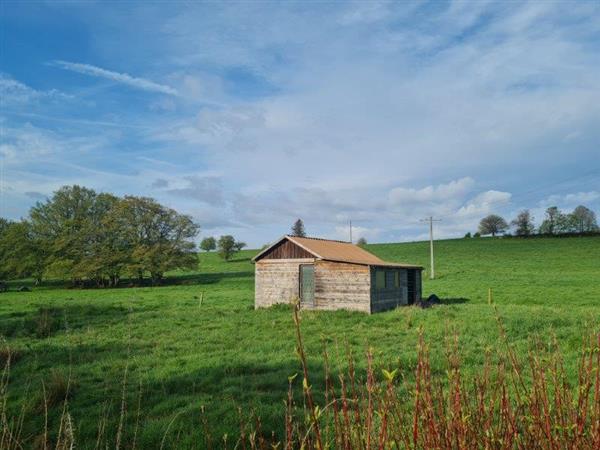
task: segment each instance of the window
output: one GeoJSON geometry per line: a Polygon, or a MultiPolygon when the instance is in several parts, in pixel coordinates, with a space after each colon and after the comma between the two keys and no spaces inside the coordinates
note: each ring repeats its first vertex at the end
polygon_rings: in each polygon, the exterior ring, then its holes
{"type": "Polygon", "coordinates": [[[398,270],[393,273],[395,274],[394,281],[394,287],[397,288],[400,286],[400,282],[399,278],[400,278],[398,270]]]}
{"type": "Polygon", "coordinates": [[[375,273],[375,285],[376,289],[384,289],[385,287],[385,271],[381,270],[376,270],[375,273]]]}

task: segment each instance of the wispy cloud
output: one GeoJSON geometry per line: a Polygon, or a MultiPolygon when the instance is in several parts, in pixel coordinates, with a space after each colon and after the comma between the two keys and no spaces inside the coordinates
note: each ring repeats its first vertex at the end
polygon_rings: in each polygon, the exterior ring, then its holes
{"type": "Polygon", "coordinates": [[[162,93],[175,96],[178,96],[178,91],[172,87],[162,84],[157,83],[147,79],[138,77],[134,77],[126,73],[121,73],[105,69],[89,64],[77,63],[59,60],[54,60],[52,64],[62,68],[68,70],[87,75],[107,79],[146,91],[162,93]]]}

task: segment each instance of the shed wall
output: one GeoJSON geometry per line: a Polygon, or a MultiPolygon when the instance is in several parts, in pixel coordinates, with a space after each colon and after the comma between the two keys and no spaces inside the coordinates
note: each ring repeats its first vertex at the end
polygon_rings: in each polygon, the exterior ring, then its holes
{"type": "Polygon", "coordinates": [[[315,259],[305,258],[297,258],[295,259],[262,259],[256,262],[255,267],[255,308],[266,307],[279,303],[289,303],[297,299],[299,294],[299,268],[300,264],[312,263],[315,259]]]}
{"type": "Polygon", "coordinates": [[[370,272],[368,266],[355,264],[332,262],[319,260],[315,262],[315,309],[333,310],[338,309],[356,310],[366,312],[370,312],[370,272]]]}

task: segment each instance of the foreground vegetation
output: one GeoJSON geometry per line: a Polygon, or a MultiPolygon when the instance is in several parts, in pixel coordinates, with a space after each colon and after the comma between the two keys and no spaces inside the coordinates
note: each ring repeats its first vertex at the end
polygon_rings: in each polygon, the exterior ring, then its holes
{"type": "MultiPolygon", "coordinates": [[[[10,429],[26,448],[57,443],[59,430],[65,447],[73,435],[78,448],[114,447],[127,448],[206,448],[210,434],[214,448],[224,447],[223,434],[232,448],[242,433],[258,442],[285,441],[291,425],[293,440],[312,418],[303,419],[303,367],[295,352],[297,344],[292,309],[284,306],[258,311],[253,310],[253,251],[243,251],[226,264],[213,254],[201,254],[200,272],[170,274],[164,287],[93,290],[60,289],[49,283],[30,292],[0,293],[0,332],[4,336],[2,359],[11,361],[4,386],[5,406],[4,431],[10,429]],[[292,382],[292,394],[298,409],[293,411],[293,420],[286,420],[289,377],[299,374],[292,382]]],[[[372,413],[373,436],[378,437],[382,427],[381,402],[414,403],[413,391],[425,364],[434,388],[439,381],[446,391],[433,390],[435,408],[448,403],[447,413],[457,417],[446,396],[456,388],[455,365],[465,386],[457,400],[472,427],[482,425],[474,419],[477,395],[475,376],[490,376],[483,404],[492,405],[504,382],[513,408],[506,418],[531,416],[515,394],[542,402],[544,389],[530,390],[542,372],[521,367],[531,353],[543,369],[551,403],[557,386],[564,390],[562,414],[554,405],[548,419],[552,436],[572,436],[567,428],[579,423],[569,396],[578,397],[580,363],[594,345],[585,339],[597,332],[600,318],[600,239],[592,237],[556,239],[475,239],[437,242],[436,281],[425,278],[424,293],[434,292],[443,299],[443,305],[425,310],[410,307],[371,316],[348,312],[301,312],[301,324],[313,401],[322,409],[332,400],[328,385],[341,397],[340,372],[348,383],[352,360],[358,392],[365,392],[364,414],[372,413]],[[513,366],[508,348],[517,357],[526,391],[512,385],[513,366]],[[561,354],[565,380],[552,378],[552,363],[561,354]],[[388,397],[385,370],[393,377],[394,393],[388,397]],[[504,370],[485,372],[486,360],[490,368],[502,361],[504,370]],[[504,347],[498,320],[505,331],[508,347],[504,347]],[[494,305],[488,305],[488,288],[493,290],[494,305]],[[368,410],[369,392],[373,395],[373,409],[368,410]],[[327,383],[325,361],[331,375],[327,383]]],[[[427,264],[428,243],[371,245],[367,248],[385,259],[427,264]]],[[[591,442],[599,415],[591,410],[584,420],[585,442],[591,442]]],[[[415,409],[397,410],[396,424],[404,423],[415,409]]],[[[485,407],[495,423],[502,424],[501,410],[485,407]]],[[[417,429],[433,426],[424,408],[417,429]]],[[[333,407],[328,407],[321,420],[333,420],[333,407]]],[[[588,405],[598,403],[591,383],[588,405]]],[[[546,419],[541,403],[540,415],[530,420],[546,419]]],[[[459,427],[459,422],[447,421],[448,427],[459,427]]],[[[426,448],[426,441],[413,448],[426,448]]],[[[491,448],[502,448],[498,440],[491,448]]],[[[332,427],[328,436],[335,440],[332,427]]]]}

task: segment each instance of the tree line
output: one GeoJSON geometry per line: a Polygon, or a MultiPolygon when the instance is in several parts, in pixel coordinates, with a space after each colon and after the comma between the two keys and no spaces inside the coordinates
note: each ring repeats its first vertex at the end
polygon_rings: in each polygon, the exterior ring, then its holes
{"type": "MultiPolygon", "coordinates": [[[[516,236],[545,235],[549,236],[556,235],[566,235],[595,233],[600,232],[595,214],[592,210],[582,205],[578,205],[571,213],[565,213],[555,206],[550,207],[546,209],[544,218],[539,227],[536,227],[533,217],[528,209],[521,210],[513,220],[509,223],[501,216],[494,214],[489,215],[480,220],[478,231],[474,236],[485,235],[490,235],[495,236],[499,234],[511,235],[508,232],[512,225],[516,236]]],[[[464,237],[471,237],[470,232],[464,237]]]]}
{"type": "Polygon", "coordinates": [[[194,239],[199,231],[199,225],[190,217],[160,204],[152,198],[131,196],[120,197],[107,193],[98,193],[91,189],[75,185],[62,187],[44,202],[39,202],[30,209],[28,218],[15,222],[0,218],[0,279],[10,279],[31,277],[38,283],[48,277],[71,280],[74,285],[116,286],[124,276],[136,280],[140,284],[149,279],[153,284],[160,283],[167,271],[175,269],[195,269],[198,263],[194,239]]]}

